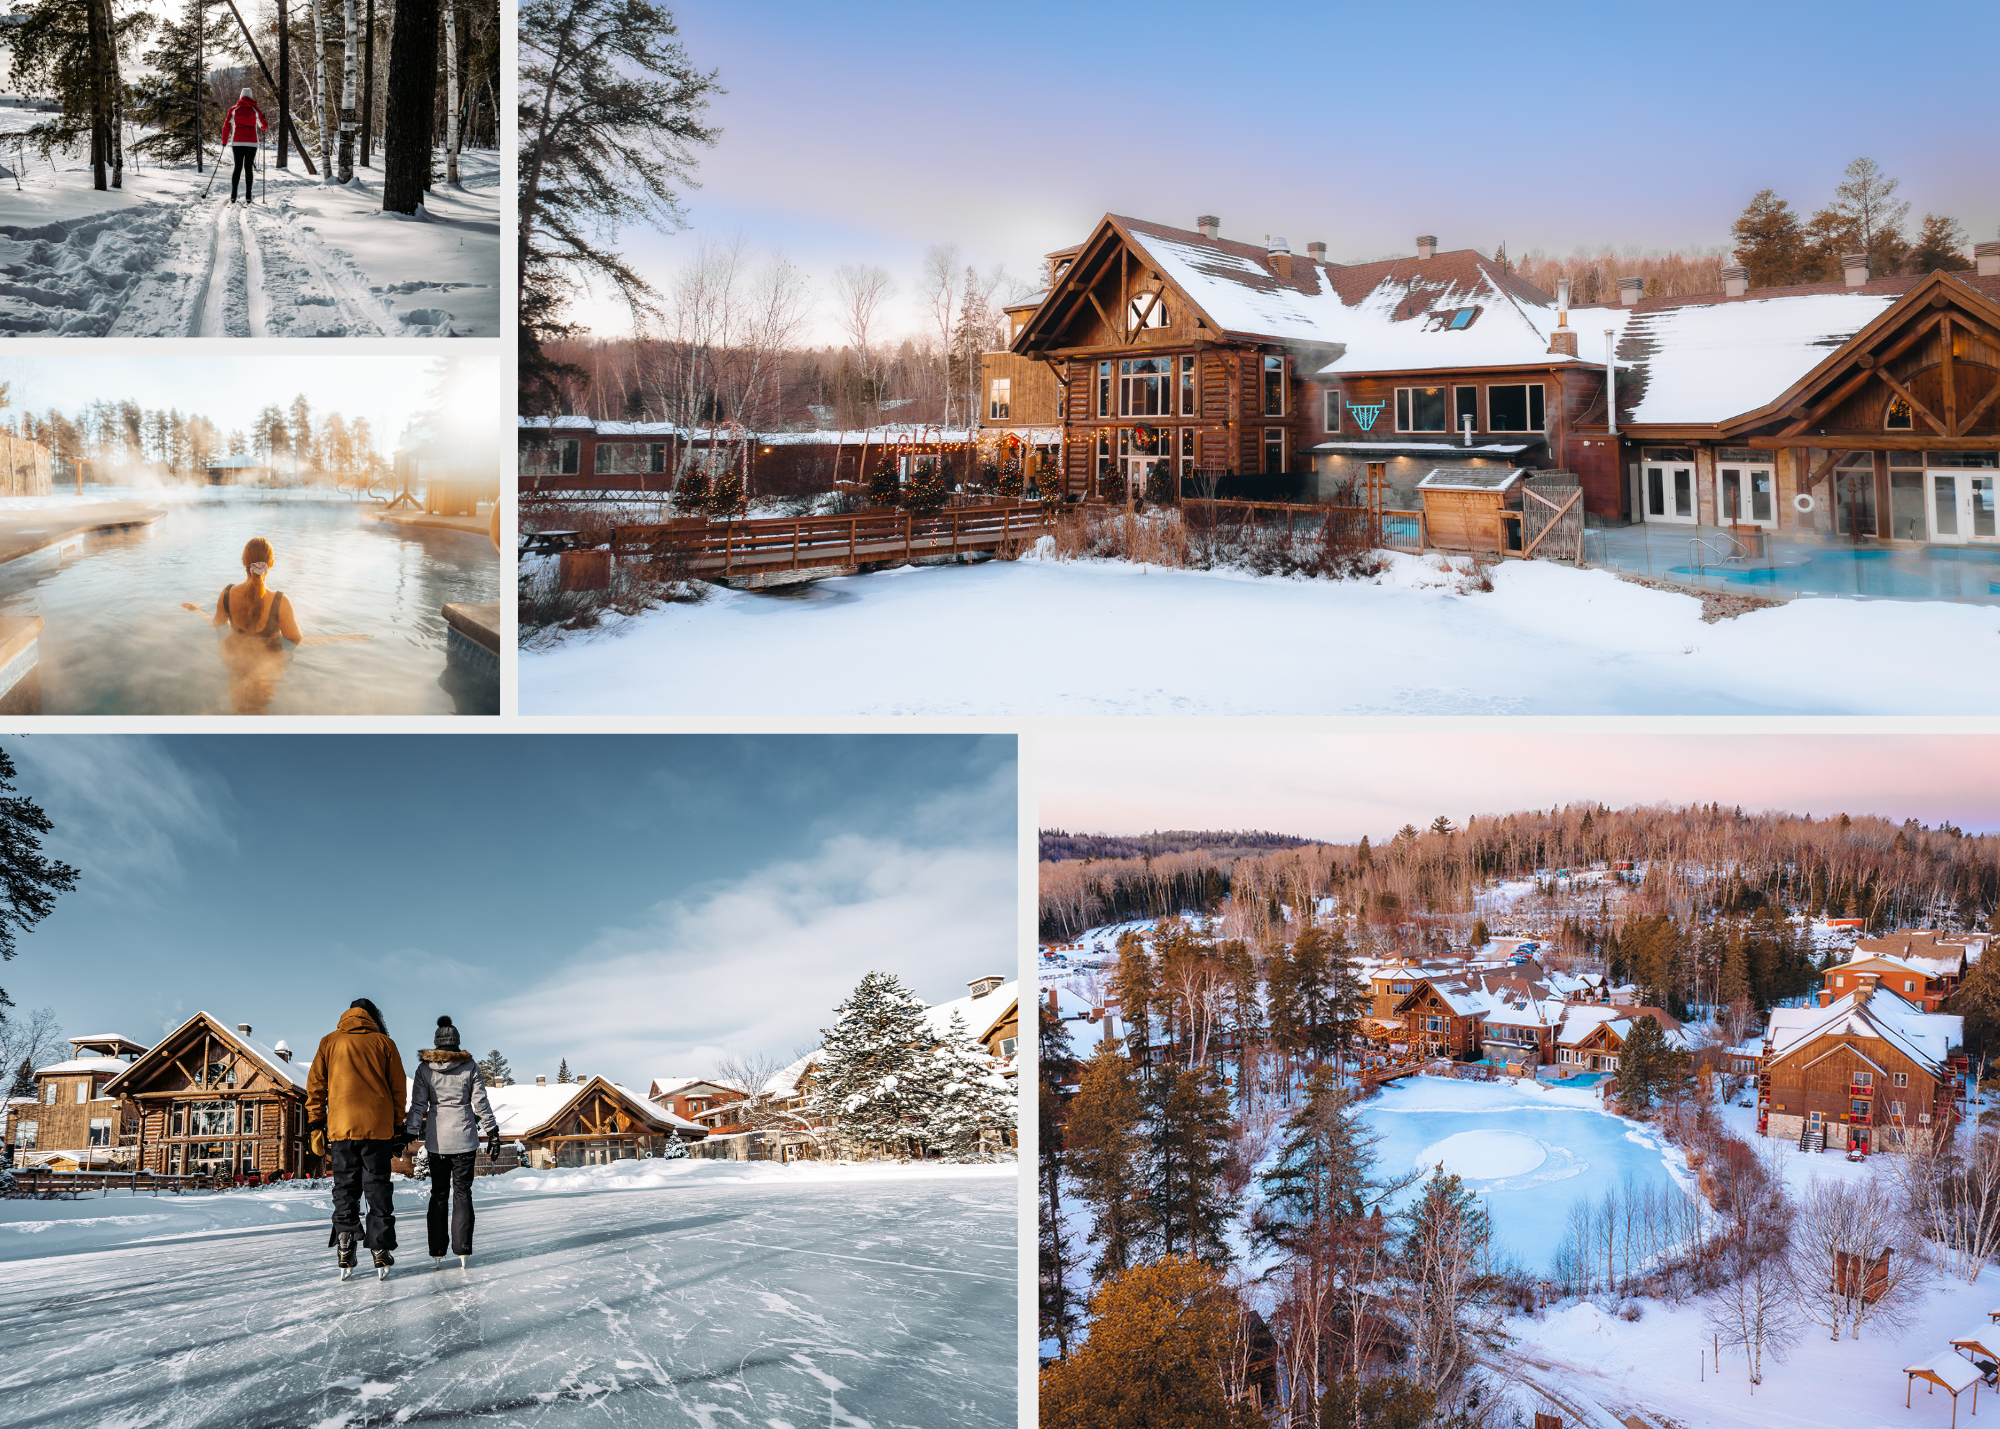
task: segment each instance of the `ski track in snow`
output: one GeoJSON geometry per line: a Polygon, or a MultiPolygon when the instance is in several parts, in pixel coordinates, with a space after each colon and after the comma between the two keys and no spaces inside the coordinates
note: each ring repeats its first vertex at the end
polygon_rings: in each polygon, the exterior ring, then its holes
{"type": "Polygon", "coordinates": [[[947,1425],[997,1429],[1017,1422],[1015,1179],[908,1184],[697,1187],[480,1200],[472,1268],[435,1270],[426,1256],[422,1191],[399,1182],[397,1267],[379,1283],[364,1264],[350,1281],[339,1281],[321,1223],[13,1263],[0,1313],[0,1391],[12,1425],[178,1428],[386,1424],[479,1418],[500,1425],[947,1425]]]}
{"type": "Polygon", "coordinates": [[[227,314],[232,246],[227,223],[228,209],[218,203],[209,225],[208,268],[201,286],[201,308],[192,334],[199,337],[227,337],[227,314]]]}
{"type": "Polygon", "coordinates": [[[269,297],[265,285],[266,277],[259,241],[255,235],[248,208],[236,210],[240,238],[245,256],[248,330],[251,336],[263,337],[269,335],[269,297]]]}

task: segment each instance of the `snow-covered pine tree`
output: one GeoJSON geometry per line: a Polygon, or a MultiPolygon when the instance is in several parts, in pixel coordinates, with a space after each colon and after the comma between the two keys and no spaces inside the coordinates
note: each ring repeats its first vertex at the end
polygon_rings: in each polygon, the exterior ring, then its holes
{"type": "Polygon", "coordinates": [[[1222,1188],[1229,1123],[1229,1097],[1213,1064],[1191,1070],[1165,1063],[1157,1069],[1144,1099],[1149,1133],[1145,1177],[1150,1239],[1155,1255],[1189,1255],[1214,1265],[1228,1264],[1233,1255],[1222,1237],[1237,1200],[1222,1188]]]}
{"type": "Polygon", "coordinates": [[[487,1088],[513,1085],[510,1066],[498,1050],[494,1048],[476,1066],[487,1088]]]}
{"type": "Polygon", "coordinates": [[[1251,1244],[1298,1255],[1312,1235],[1361,1215],[1376,1158],[1374,1148],[1379,1138],[1365,1127],[1353,1111],[1350,1092],[1338,1084],[1332,1071],[1322,1066],[1309,1076],[1302,1105],[1284,1122],[1284,1138],[1274,1165],[1259,1178],[1265,1196],[1252,1223],[1251,1244]]]}
{"type": "Polygon", "coordinates": [[[149,69],[136,84],[132,118],[149,133],[132,145],[135,153],[145,154],[166,165],[195,163],[197,154],[217,150],[220,121],[204,61],[210,61],[230,43],[230,20],[226,10],[205,11],[196,0],[182,21],[162,19],[157,43],[142,56],[149,69]]]}
{"type": "Polygon", "coordinates": [[[660,1152],[660,1159],[685,1159],[690,1156],[686,1144],[682,1142],[677,1133],[671,1131],[660,1152]]]}
{"type": "Polygon", "coordinates": [[[996,1150],[1003,1150],[1018,1121],[1014,1087],[993,1068],[991,1057],[984,1046],[972,1038],[960,1014],[954,1011],[944,1040],[934,1050],[939,1087],[936,1108],[925,1136],[928,1145],[954,1160],[977,1159],[996,1150]]]}
{"type": "Polygon", "coordinates": [[[1058,1088],[1077,1074],[1078,1067],[1065,1025],[1046,1001],[1038,1000],[1038,1194],[1038,1332],[1041,1338],[1057,1340],[1059,1357],[1067,1357],[1078,1304],[1066,1281],[1073,1267],[1073,1252],[1062,1211],[1064,1152],[1063,1094],[1058,1088]]]}
{"type": "Polygon", "coordinates": [[[923,1140],[936,1115],[939,1079],[933,1048],[936,1040],[924,1018],[925,1004],[893,974],[870,972],[836,1011],[835,1027],[822,1030],[823,1043],[817,1094],[817,1111],[845,1154],[857,1150],[884,1156],[921,1155],[923,1140]]]}

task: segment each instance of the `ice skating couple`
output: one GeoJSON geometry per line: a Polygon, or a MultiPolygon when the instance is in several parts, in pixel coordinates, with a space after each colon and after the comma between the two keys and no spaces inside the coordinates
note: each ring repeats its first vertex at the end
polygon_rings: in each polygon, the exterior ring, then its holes
{"type": "Polygon", "coordinates": [[[432,1049],[423,1050],[405,1111],[403,1062],[375,1003],[361,997],[342,1014],[335,1031],[322,1037],[310,1068],[307,1091],[308,1129],[314,1154],[323,1157],[334,1181],[331,1241],[343,1280],[351,1274],[363,1244],[371,1253],[379,1277],[386,1278],[397,1246],[390,1161],[410,1141],[421,1135],[428,1155],[431,1189],[427,1221],[429,1252],[438,1269],[449,1249],[464,1267],[472,1249],[474,1218],[471,1191],[480,1139],[486,1140],[489,1161],[499,1152],[499,1130],[480,1074],[449,1016],[439,1017],[432,1049]],[[364,1193],[369,1207],[365,1226],[359,1214],[364,1193]]]}
{"type": "Polygon", "coordinates": [[[255,104],[250,88],[243,88],[240,99],[227,111],[224,120],[222,143],[231,151],[234,161],[229,203],[234,205],[240,180],[246,204],[252,200],[257,159],[266,125],[261,109],[255,104]]]}

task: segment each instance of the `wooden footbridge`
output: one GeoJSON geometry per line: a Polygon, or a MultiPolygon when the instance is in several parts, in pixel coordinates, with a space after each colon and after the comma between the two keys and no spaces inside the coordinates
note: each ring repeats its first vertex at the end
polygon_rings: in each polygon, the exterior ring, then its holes
{"type": "Polygon", "coordinates": [[[655,562],[685,577],[713,579],[752,578],[819,568],[847,568],[968,554],[1012,555],[1054,528],[1038,503],[951,507],[927,516],[892,510],[850,515],[709,522],[701,519],[614,527],[611,549],[615,557],[655,562]]]}

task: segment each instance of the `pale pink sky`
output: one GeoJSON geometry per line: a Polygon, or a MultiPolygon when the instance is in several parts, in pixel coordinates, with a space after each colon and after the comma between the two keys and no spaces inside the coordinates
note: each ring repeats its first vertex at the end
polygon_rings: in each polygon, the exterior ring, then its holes
{"type": "Polygon", "coordinates": [[[1699,733],[1576,732],[1491,721],[1479,729],[1389,732],[1333,721],[1149,719],[1051,722],[1038,737],[1039,821],[1043,828],[1131,834],[1160,829],[1259,829],[1338,841],[1386,837],[1407,822],[1423,826],[1441,813],[1454,820],[1590,800],[1610,805],[1701,802],[1829,816],[1843,812],[1953,823],[1971,833],[2000,829],[2000,736],[1972,735],[1699,733]]]}

